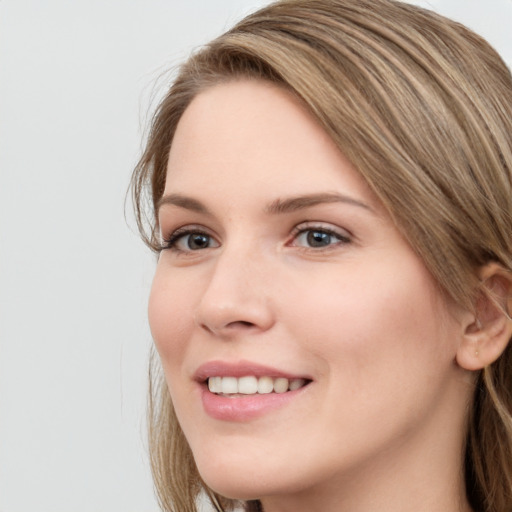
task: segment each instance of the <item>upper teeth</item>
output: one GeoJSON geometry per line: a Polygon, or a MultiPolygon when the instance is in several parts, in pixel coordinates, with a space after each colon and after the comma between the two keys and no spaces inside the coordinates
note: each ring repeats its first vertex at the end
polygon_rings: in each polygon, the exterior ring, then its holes
{"type": "Polygon", "coordinates": [[[246,376],[238,378],[230,376],[221,377],[217,376],[208,378],[208,385],[209,389],[212,393],[233,394],[265,394],[273,392],[278,393],[283,393],[290,390],[291,391],[298,389],[304,385],[306,381],[300,378],[296,379],[276,378],[265,376],[258,378],[254,376],[246,376]]]}

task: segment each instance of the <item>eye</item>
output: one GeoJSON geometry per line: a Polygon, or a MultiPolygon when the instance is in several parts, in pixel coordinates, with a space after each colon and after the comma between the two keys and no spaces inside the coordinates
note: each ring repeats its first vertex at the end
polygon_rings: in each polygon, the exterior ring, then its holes
{"type": "Polygon", "coordinates": [[[319,249],[331,247],[337,245],[350,243],[351,240],[347,234],[339,233],[331,229],[320,227],[297,228],[297,230],[291,245],[307,248],[315,249],[319,249]]]}
{"type": "Polygon", "coordinates": [[[218,242],[209,234],[199,230],[191,228],[180,228],[171,234],[171,235],[163,244],[162,249],[168,249],[180,252],[186,252],[197,251],[219,246],[218,242]]]}

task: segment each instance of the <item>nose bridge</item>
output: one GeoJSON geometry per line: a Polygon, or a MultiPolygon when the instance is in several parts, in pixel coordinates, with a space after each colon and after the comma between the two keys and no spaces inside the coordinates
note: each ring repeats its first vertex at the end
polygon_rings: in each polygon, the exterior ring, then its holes
{"type": "Polygon", "coordinates": [[[250,241],[242,239],[232,244],[227,243],[221,249],[212,263],[209,279],[199,303],[196,315],[197,323],[203,328],[213,333],[220,334],[231,334],[242,329],[265,330],[273,323],[273,317],[268,297],[269,287],[268,282],[270,275],[270,262],[265,258],[262,250],[254,240],[250,241]]]}

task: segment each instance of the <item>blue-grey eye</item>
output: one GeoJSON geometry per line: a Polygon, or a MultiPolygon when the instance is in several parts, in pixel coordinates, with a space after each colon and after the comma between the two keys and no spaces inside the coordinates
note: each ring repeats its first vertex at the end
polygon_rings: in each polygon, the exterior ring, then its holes
{"type": "Polygon", "coordinates": [[[186,241],[187,248],[191,250],[195,250],[204,249],[210,247],[211,237],[205,234],[201,233],[193,233],[183,237],[186,241]]]}
{"type": "Polygon", "coordinates": [[[309,246],[314,247],[324,247],[330,245],[332,242],[333,236],[329,233],[321,231],[316,231],[312,230],[307,232],[306,237],[307,242],[309,246]]]}
{"type": "Polygon", "coordinates": [[[186,229],[187,230],[177,230],[164,244],[163,249],[173,250],[179,252],[186,252],[202,250],[219,246],[218,242],[211,236],[201,231],[190,230],[186,229]]]}
{"type": "Polygon", "coordinates": [[[311,248],[324,248],[344,242],[349,242],[348,238],[326,229],[304,229],[299,232],[295,239],[294,245],[311,248]]]}

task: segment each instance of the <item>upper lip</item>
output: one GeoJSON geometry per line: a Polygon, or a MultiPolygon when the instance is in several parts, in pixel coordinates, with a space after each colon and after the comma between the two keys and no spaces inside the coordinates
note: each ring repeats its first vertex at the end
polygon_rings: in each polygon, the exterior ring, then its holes
{"type": "Polygon", "coordinates": [[[193,376],[194,380],[201,382],[206,381],[209,377],[226,376],[238,377],[249,376],[253,376],[258,377],[267,376],[275,378],[301,379],[311,380],[311,378],[303,374],[295,374],[269,366],[253,362],[247,361],[229,362],[217,360],[213,360],[205,363],[198,367],[193,376]]]}

